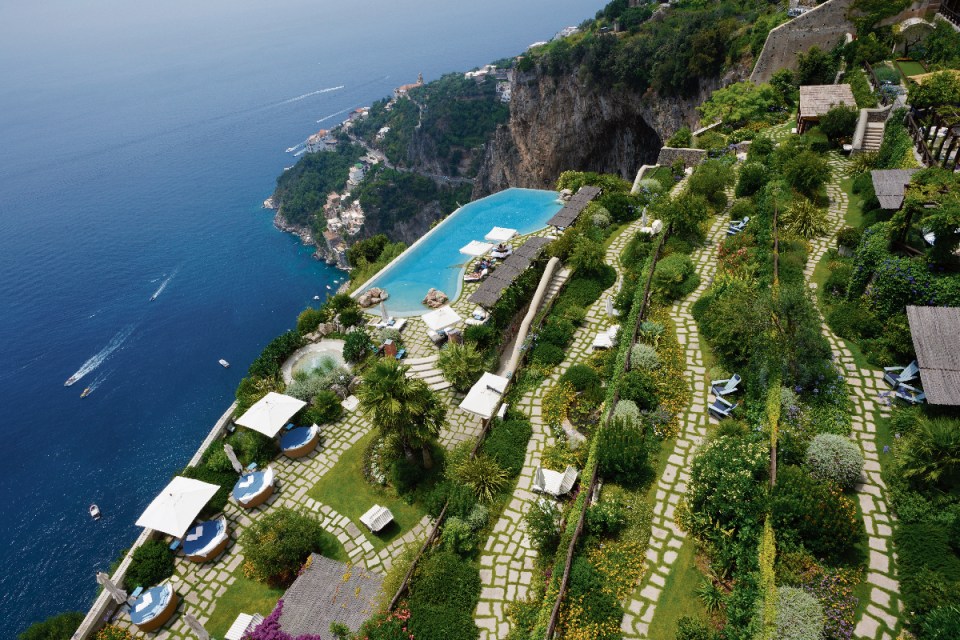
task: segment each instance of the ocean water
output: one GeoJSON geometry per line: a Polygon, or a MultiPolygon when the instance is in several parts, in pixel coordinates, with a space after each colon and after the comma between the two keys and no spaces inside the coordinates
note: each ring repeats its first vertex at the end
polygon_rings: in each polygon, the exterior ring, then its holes
{"type": "Polygon", "coordinates": [[[462,287],[462,279],[469,257],[458,251],[473,240],[485,242],[485,236],[495,226],[515,229],[520,234],[528,234],[543,228],[548,220],[562,208],[557,192],[529,189],[511,188],[467,204],[443,221],[418,243],[373,278],[364,290],[374,287],[383,288],[389,295],[386,305],[389,314],[399,316],[420,315],[429,311],[421,302],[430,288],[436,288],[455,300],[462,287]]]}
{"type": "Polygon", "coordinates": [[[592,14],[603,3],[572,0],[363,2],[287,0],[132,3],[115,0],[0,3],[0,318],[0,433],[4,452],[0,468],[0,567],[0,638],[12,638],[30,623],[62,610],[86,608],[96,591],[95,579],[139,533],[133,522],[152,497],[187,460],[230,400],[239,378],[266,342],[293,324],[296,313],[341,275],[310,258],[310,250],[272,228],[271,215],[259,208],[281,170],[295,161],[284,150],[423,72],[427,80],[513,54],[592,14]],[[93,523],[86,511],[91,502],[100,504],[104,518],[93,523]],[[87,374],[72,387],[63,381],[83,368],[87,374]],[[217,358],[227,358],[234,366],[222,369],[217,358]],[[78,397],[87,385],[94,389],[89,398],[78,397]]]}

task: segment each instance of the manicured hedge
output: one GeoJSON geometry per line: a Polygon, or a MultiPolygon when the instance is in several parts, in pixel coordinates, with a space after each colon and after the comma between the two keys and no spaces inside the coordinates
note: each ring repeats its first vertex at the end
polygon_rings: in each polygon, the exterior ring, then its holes
{"type": "Polygon", "coordinates": [[[525,420],[510,420],[497,424],[491,429],[482,446],[482,451],[493,459],[512,476],[518,475],[523,467],[527,445],[532,435],[532,428],[529,422],[525,420]]]}
{"type": "Polygon", "coordinates": [[[455,553],[440,550],[432,552],[420,561],[410,587],[409,607],[411,615],[409,628],[415,638],[443,638],[447,640],[474,640],[479,637],[479,630],[473,622],[473,613],[479,599],[481,584],[478,568],[472,562],[466,562],[455,553]]]}

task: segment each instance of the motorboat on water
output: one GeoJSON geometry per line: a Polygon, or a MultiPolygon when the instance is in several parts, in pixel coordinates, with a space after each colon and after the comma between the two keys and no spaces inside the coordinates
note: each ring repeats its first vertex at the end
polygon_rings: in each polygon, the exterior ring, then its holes
{"type": "Polygon", "coordinates": [[[88,510],[91,517],[95,520],[99,520],[102,514],[99,508],[96,504],[91,504],[88,510]]]}
{"type": "Polygon", "coordinates": [[[92,388],[90,387],[86,387],[79,397],[84,398],[91,394],[92,392],[92,388]]]}
{"type": "Polygon", "coordinates": [[[316,295],[312,298],[316,301],[320,300],[321,299],[319,295],[316,295]]]}
{"type": "Polygon", "coordinates": [[[224,359],[220,358],[218,362],[221,366],[225,368],[229,368],[230,367],[230,363],[224,359]]]}
{"type": "Polygon", "coordinates": [[[77,382],[80,378],[80,376],[76,374],[75,374],[69,378],[65,381],[64,386],[70,386],[77,382]]]}

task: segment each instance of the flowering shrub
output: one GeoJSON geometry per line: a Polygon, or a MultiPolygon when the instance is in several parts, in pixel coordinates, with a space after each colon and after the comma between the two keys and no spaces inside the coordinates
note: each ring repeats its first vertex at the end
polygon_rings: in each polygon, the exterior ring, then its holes
{"type": "Polygon", "coordinates": [[[99,630],[96,636],[96,640],[132,640],[133,638],[132,634],[127,630],[115,625],[110,624],[99,630]]]}
{"type": "Polygon", "coordinates": [[[855,616],[858,600],[853,594],[854,589],[862,580],[862,570],[836,569],[815,566],[803,577],[801,587],[804,591],[817,598],[824,610],[824,640],[851,640],[855,625],[855,616]]]}
{"type": "Polygon", "coordinates": [[[576,396],[576,391],[571,383],[564,381],[554,386],[545,393],[542,400],[543,418],[546,424],[550,426],[556,427],[560,425],[566,417],[568,410],[574,401],[576,396]]]}
{"type": "Polygon", "coordinates": [[[833,481],[844,489],[852,489],[860,477],[864,463],[863,458],[857,445],[847,438],[834,434],[824,433],[816,436],[811,443],[807,452],[806,463],[812,474],[819,479],[833,481]]]}
{"type": "Polygon", "coordinates": [[[322,640],[322,637],[318,635],[304,635],[294,637],[282,630],[280,626],[280,617],[282,613],[283,605],[283,600],[280,599],[271,614],[251,632],[245,636],[245,640],[322,640]]]}
{"type": "Polygon", "coordinates": [[[777,617],[777,626],[776,639],[781,640],[821,640],[824,623],[824,615],[823,608],[814,596],[798,588],[785,586],[778,589],[777,617]]]}
{"type": "Polygon", "coordinates": [[[409,610],[402,603],[394,612],[384,611],[377,614],[362,625],[355,640],[414,640],[415,636],[408,628],[408,622],[411,615],[409,610]]]}
{"type": "Polygon", "coordinates": [[[617,404],[613,414],[613,419],[636,425],[639,421],[640,417],[639,407],[632,400],[620,400],[617,404]]]}
{"type": "Polygon", "coordinates": [[[630,363],[631,369],[636,369],[644,371],[651,371],[659,366],[660,362],[656,351],[652,346],[641,343],[637,343],[632,346],[631,351],[630,363]]]}

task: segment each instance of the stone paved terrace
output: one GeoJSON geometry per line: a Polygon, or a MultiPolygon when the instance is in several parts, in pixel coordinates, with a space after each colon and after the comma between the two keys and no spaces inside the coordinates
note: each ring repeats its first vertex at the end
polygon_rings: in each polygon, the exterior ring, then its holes
{"type": "MultiPolygon", "coordinates": [[[[535,552],[525,531],[523,519],[531,503],[539,497],[531,490],[534,470],[540,465],[544,449],[555,442],[550,429],[543,421],[541,404],[544,391],[555,384],[564,371],[573,364],[586,360],[591,352],[590,346],[597,332],[605,329],[615,323],[606,314],[605,301],[617,288],[616,282],[588,310],[585,322],[576,332],[566,358],[543,383],[525,394],[515,408],[529,417],[533,428],[533,435],[528,445],[524,464],[511,499],[486,542],[480,559],[482,591],[475,615],[475,622],[481,629],[480,640],[504,639],[511,628],[505,611],[509,603],[526,598],[531,584],[535,577],[535,552]]],[[[619,257],[626,244],[640,226],[640,221],[636,221],[621,229],[606,251],[606,262],[617,269],[619,282],[620,267],[619,257]]]]}
{"type": "MultiPolygon", "coordinates": [[[[861,483],[857,487],[858,498],[868,536],[869,556],[866,579],[870,586],[869,600],[855,627],[854,637],[873,640],[893,640],[899,631],[899,618],[903,607],[899,592],[892,541],[893,517],[885,497],[886,487],[882,479],[876,440],[875,417],[889,415],[889,389],[883,379],[883,371],[858,367],[851,352],[844,342],[823,323],[823,331],[831,345],[835,359],[843,371],[854,408],[853,417],[853,439],[860,444],[865,461],[865,467],[861,483]]],[[[829,160],[834,176],[827,189],[830,200],[829,213],[830,232],[825,237],[814,240],[805,275],[812,289],[816,283],[810,282],[814,269],[830,247],[834,246],[836,233],[843,227],[849,202],[838,183],[847,173],[849,162],[833,152],[829,160]]]]}
{"type": "Polygon", "coordinates": [[[706,435],[708,422],[709,382],[703,359],[698,329],[690,310],[691,306],[710,286],[716,271],[717,244],[724,238],[729,222],[728,216],[724,214],[716,217],[707,235],[708,241],[691,255],[702,281],[694,292],[671,306],[670,316],[676,327],[678,340],[685,350],[687,380],[693,393],[691,403],[682,416],[681,429],[655,488],[655,500],[650,543],[646,553],[647,569],[636,590],[625,604],[625,613],[621,626],[625,638],[646,638],[664,587],[686,536],[674,523],[674,509],[686,491],[693,454],[706,435]]]}

